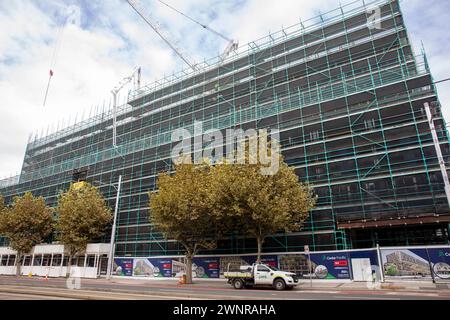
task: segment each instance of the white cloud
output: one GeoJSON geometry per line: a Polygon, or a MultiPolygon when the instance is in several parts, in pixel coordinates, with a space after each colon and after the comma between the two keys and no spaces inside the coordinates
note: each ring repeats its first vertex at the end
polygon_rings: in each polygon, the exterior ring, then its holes
{"type": "MultiPolygon", "coordinates": [[[[19,171],[29,134],[50,124],[55,127],[59,120],[78,117],[85,111],[85,117],[90,107],[109,102],[109,91],[138,64],[143,67],[144,83],[179,70],[183,66],[181,62],[123,0],[100,1],[16,0],[0,2],[0,28],[7,31],[0,34],[0,177],[19,171]],[[54,69],[55,73],[50,89],[47,106],[43,108],[42,103],[48,78],[48,70],[58,32],[58,21],[62,20],[66,7],[72,4],[79,4],[81,11],[81,26],[70,25],[65,29],[54,69]]],[[[333,0],[164,0],[173,6],[218,30],[229,37],[238,39],[242,45],[288,26],[298,23],[300,18],[304,20],[316,15],[320,11],[325,12],[338,6],[339,1],[333,0]]],[[[436,0],[428,2],[411,0],[402,2],[409,27],[416,40],[424,38],[432,69],[437,78],[450,77],[450,64],[447,59],[450,43],[446,25],[449,10],[442,10],[442,1],[436,0]]],[[[219,54],[225,47],[227,43],[153,0],[142,0],[152,14],[179,43],[182,48],[198,61],[219,54]]],[[[450,101],[448,85],[439,87],[443,103],[448,106],[450,101]]]]}

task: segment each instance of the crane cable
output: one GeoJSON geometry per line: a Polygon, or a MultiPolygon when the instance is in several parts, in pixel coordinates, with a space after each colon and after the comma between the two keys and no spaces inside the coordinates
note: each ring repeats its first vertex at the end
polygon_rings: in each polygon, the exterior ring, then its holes
{"type": "Polygon", "coordinates": [[[164,1],[162,0],[157,0],[157,1],[174,11],[185,17],[191,21],[199,25],[203,28],[212,32],[218,36],[222,38],[227,41],[231,42],[232,40],[215,30],[200,22],[191,17],[175,8],[164,1]]]}
{"type": "Polygon", "coordinates": [[[44,98],[43,107],[45,107],[47,101],[51,80],[54,74],[54,67],[56,63],[59,52],[61,48],[62,41],[63,35],[67,21],[67,19],[59,26],[55,44],[50,62],[49,73],[49,77],[46,89],[44,98]]]}

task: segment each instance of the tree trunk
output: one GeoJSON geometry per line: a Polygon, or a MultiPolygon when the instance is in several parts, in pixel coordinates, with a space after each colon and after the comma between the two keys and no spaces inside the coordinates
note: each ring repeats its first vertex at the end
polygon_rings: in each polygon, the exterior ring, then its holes
{"type": "Polygon", "coordinates": [[[22,254],[19,252],[18,251],[16,258],[15,264],[16,268],[16,275],[18,278],[21,274],[21,262],[22,254]]]}
{"type": "Polygon", "coordinates": [[[257,237],[257,243],[258,247],[257,258],[256,263],[261,263],[261,259],[262,247],[264,240],[263,238],[259,237],[257,237]]]}
{"type": "Polygon", "coordinates": [[[193,283],[192,274],[192,263],[193,257],[191,254],[187,254],[186,257],[186,284],[191,284],[193,283]]]}
{"type": "Polygon", "coordinates": [[[69,255],[67,265],[66,274],[66,278],[69,278],[70,277],[71,269],[72,262],[73,258],[73,255],[69,255]]]}

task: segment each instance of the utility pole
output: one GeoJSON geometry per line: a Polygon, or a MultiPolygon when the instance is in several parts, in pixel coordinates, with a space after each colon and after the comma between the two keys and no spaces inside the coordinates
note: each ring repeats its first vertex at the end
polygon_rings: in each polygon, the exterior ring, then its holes
{"type": "Polygon", "coordinates": [[[115,207],[113,222],[111,234],[110,245],[110,249],[108,258],[107,275],[107,279],[110,280],[111,278],[113,262],[114,251],[115,243],[115,239],[117,220],[119,205],[120,199],[120,195],[122,179],[122,175],[119,176],[117,191],[115,207]]]}
{"type": "Polygon", "coordinates": [[[445,192],[447,199],[449,207],[450,207],[450,184],[445,162],[443,157],[442,152],[437,134],[435,126],[430,107],[428,102],[424,104],[427,117],[430,127],[434,145],[442,174],[445,188],[445,192]]]}

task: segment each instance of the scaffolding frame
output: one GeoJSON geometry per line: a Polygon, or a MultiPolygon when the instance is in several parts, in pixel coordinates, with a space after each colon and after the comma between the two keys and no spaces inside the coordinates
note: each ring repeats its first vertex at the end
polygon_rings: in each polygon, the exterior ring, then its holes
{"type": "MultiPolygon", "coordinates": [[[[368,2],[356,1],[253,42],[224,61],[215,59],[206,61],[198,71],[183,70],[130,94],[128,103],[119,107],[117,119],[117,150],[111,145],[113,118],[112,110],[104,111],[74,125],[56,132],[30,136],[19,183],[6,183],[0,190],[8,199],[29,190],[45,197],[49,205],[56,205],[58,191],[67,189],[71,181],[73,170],[85,168],[89,172],[88,179],[108,183],[116,181],[119,174],[124,176],[117,235],[117,255],[142,256],[179,253],[181,249],[177,243],[165,240],[148,221],[148,192],[154,190],[158,173],[171,170],[171,133],[178,128],[186,128],[193,134],[195,121],[203,121],[203,130],[237,128],[275,128],[280,130],[282,151],[288,164],[294,167],[300,179],[310,183],[319,195],[318,203],[301,232],[272,235],[265,246],[267,250],[297,251],[308,243],[313,250],[346,249],[352,246],[347,232],[339,228],[339,223],[352,220],[399,218],[415,214],[448,212],[437,156],[432,152],[433,141],[422,105],[431,101],[439,140],[447,163],[449,154],[449,140],[425,53],[415,55],[410,44],[398,0],[377,0],[368,2]],[[381,9],[380,30],[368,27],[368,12],[377,7],[381,9]]],[[[246,253],[256,248],[253,240],[234,235],[215,251],[219,253],[246,253]]],[[[102,186],[101,190],[113,206],[115,194],[111,187],[102,186]]]]}

